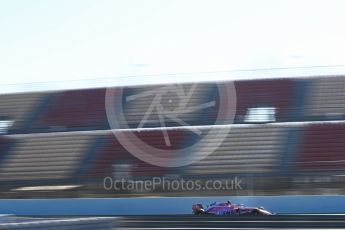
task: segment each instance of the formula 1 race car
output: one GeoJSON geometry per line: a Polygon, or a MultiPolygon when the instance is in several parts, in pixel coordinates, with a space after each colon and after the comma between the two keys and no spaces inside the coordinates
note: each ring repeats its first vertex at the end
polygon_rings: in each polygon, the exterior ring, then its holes
{"type": "Polygon", "coordinates": [[[230,201],[228,201],[224,203],[217,203],[217,202],[210,204],[205,210],[202,205],[203,204],[194,204],[192,207],[193,214],[198,215],[214,215],[223,216],[230,215],[228,216],[243,215],[263,216],[270,215],[275,215],[264,208],[262,207],[255,207],[257,208],[250,207],[246,207],[243,205],[232,204],[230,201]]]}

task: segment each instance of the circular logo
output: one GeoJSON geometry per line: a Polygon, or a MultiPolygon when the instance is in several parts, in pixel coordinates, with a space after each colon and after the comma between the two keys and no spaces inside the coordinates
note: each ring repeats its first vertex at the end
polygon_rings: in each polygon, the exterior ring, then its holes
{"type": "Polygon", "coordinates": [[[143,86],[139,88],[108,88],[106,91],[105,102],[107,118],[112,131],[116,138],[127,151],[137,158],[150,164],[162,167],[179,167],[188,165],[204,159],[219,147],[230,131],[230,126],[221,126],[227,124],[232,124],[236,113],[236,90],[233,82],[227,82],[225,83],[206,83],[184,84],[174,84],[159,86],[143,86]]]}

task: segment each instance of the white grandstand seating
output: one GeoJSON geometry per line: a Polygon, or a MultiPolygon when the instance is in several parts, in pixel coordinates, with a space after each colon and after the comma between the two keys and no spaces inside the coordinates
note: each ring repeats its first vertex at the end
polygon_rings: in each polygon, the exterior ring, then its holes
{"type": "MultiPolygon", "coordinates": [[[[278,125],[254,125],[252,126],[238,126],[232,127],[229,133],[219,148],[218,148],[211,154],[202,160],[189,166],[186,171],[186,174],[199,175],[219,174],[240,173],[260,173],[271,172],[278,164],[278,160],[282,153],[283,147],[283,142],[286,135],[286,127],[276,126],[278,125]]],[[[210,140],[207,147],[193,153],[195,154],[201,154],[218,141],[216,140],[210,140]]]]}
{"type": "Polygon", "coordinates": [[[18,143],[13,150],[12,153],[5,158],[0,169],[0,180],[23,180],[46,179],[58,179],[67,178],[72,173],[76,166],[79,166],[82,158],[85,154],[91,142],[92,135],[77,135],[66,133],[59,134],[42,134],[20,135],[13,137],[18,143]]]}
{"type": "Polygon", "coordinates": [[[7,119],[14,121],[13,128],[23,127],[25,121],[29,118],[30,115],[33,111],[34,106],[38,105],[43,99],[46,94],[42,93],[26,93],[24,94],[12,94],[0,95],[0,117],[4,117],[7,119]]]}
{"type": "Polygon", "coordinates": [[[345,85],[345,76],[341,77],[323,78],[316,78],[311,82],[310,93],[308,94],[306,108],[306,113],[310,116],[330,116],[345,115],[345,93],[344,89],[345,85]]]}

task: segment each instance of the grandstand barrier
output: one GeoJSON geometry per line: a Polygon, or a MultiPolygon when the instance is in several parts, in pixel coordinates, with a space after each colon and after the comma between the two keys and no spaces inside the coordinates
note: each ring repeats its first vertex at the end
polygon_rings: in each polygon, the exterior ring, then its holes
{"type": "Polygon", "coordinates": [[[326,214],[345,213],[345,196],[336,195],[314,196],[304,195],[306,196],[247,196],[225,197],[163,197],[129,198],[87,198],[65,199],[0,199],[0,213],[8,213],[25,216],[77,216],[84,216],[139,215],[151,215],[190,214],[192,204],[196,203],[209,204],[218,201],[222,201],[231,200],[232,202],[255,207],[262,206],[269,210],[278,214],[318,214],[322,213],[326,214]]]}

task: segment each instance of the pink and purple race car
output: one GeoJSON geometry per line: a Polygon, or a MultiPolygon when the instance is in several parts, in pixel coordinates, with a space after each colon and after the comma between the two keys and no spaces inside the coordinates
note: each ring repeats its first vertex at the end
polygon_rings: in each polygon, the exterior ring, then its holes
{"type": "Polygon", "coordinates": [[[218,215],[223,216],[230,215],[228,216],[243,215],[251,215],[258,216],[275,215],[264,208],[262,207],[246,207],[243,205],[232,204],[230,201],[228,201],[224,203],[218,203],[216,202],[211,204],[204,209],[204,207],[200,204],[194,204],[192,207],[193,214],[198,215],[218,215]]]}

